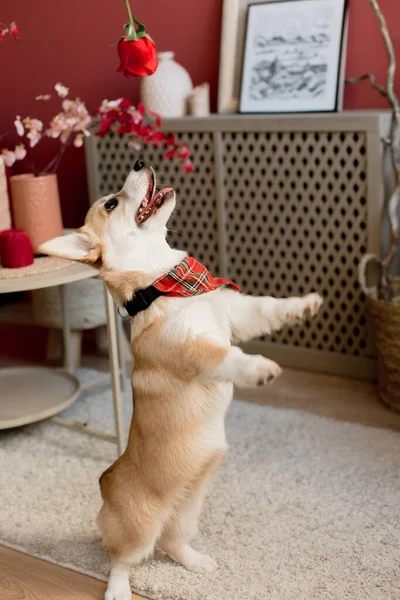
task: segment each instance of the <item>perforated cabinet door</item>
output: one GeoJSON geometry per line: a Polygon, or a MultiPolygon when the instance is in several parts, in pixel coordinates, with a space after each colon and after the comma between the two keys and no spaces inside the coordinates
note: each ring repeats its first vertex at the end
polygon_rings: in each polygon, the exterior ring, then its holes
{"type": "MultiPolygon", "coordinates": [[[[383,113],[358,113],[349,111],[330,115],[241,116],[175,119],[165,121],[166,130],[189,142],[195,168],[194,173],[186,174],[175,161],[164,159],[164,148],[147,148],[140,153],[158,172],[161,187],[172,186],[177,190],[177,209],[169,223],[169,241],[174,246],[184,248],[215,273],[233,279],[249,294],[282,297],[317,291],[324,296],[325,302],[318,317],[297,327],[283,330],[272,338],[262,339],[255,350],[291,365],[353,376],[373,377],[374,344],[367,306],[358,282],[358,265],[361,256],[367,252],[379,253],[382,242],[381,212],[385,192],[390,194],[390,179],[383,177],[381,137],[387,133],[389,118],[383,113]]],[[[89,139],[87,143],[89,176],[92,197],[121,186],[138,153],[129,147],[126,138],[109,135],[104,138],[89,139]]]]}
{"type": "Polygon", "coordinates": [[[318,291],[326,298],[321,314],[316,320],[292,329],[286,329],[272,338],[279,343],[355,355],[371,354],[372,349],[367,347],[368,341],[365,300],[358,283],[357,267],[359,259],[366,251],[367,242],[366,177],[366,158],[365,137],[364,133],[328,133],[227,132],[223,134],[228,238],[229,276],[240,284],[247,293],[258,295],[267,294],[279,297],[304,294],[310,291],[318,291]]]}

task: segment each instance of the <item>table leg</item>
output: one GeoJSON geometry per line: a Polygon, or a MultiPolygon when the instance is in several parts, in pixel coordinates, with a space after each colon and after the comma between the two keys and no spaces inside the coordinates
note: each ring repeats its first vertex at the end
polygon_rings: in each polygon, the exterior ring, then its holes
{"type": "Polygon", "coordinates": [[[116,428],[118,453],[121,455],[125,448],[123,426],[122,406],[121,399],[120,370],[119,366],[118,353],[117,328],[115,311],[113,299],[105,285],[104,286],[106,311],[107,317],[107,327],[109,351],[110,365],[112,380],[115,424],[116,428]]]}
{"type": "Polygon", "coordinates": [[[59,286],[60,292],[62,315],[63,327],[63,338],[64,358],[63,360],[65,369],[70,373],[74,373],[75,370],[73,365],[72,352],[71,332],[70,323],[68,304],[68,292],[67,285],[63,285],[59,286]]]}

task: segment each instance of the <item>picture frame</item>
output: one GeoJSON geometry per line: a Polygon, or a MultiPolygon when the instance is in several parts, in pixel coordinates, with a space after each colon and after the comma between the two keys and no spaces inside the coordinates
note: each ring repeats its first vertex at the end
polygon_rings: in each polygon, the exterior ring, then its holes
{"type": "Polygon", "coordinates": [[[247,15],[248,6],[252,3],[262,3],[266,0],[223,0],[222,25],[221,36],[218,93],[218,104],[217,109],[219,113],[234,113],[238,111],[240,90],[241,73],[247,15]]]}
{"type": "Polygon", "coordinates": [[[345,53],[347,36],[348,8],[347,0],[271,0],[267,2],[250,3],[248,9],[242,66],[239,109],[239,113],[299,113],[334,112],[341,110],[343,94],[345,53]]]}

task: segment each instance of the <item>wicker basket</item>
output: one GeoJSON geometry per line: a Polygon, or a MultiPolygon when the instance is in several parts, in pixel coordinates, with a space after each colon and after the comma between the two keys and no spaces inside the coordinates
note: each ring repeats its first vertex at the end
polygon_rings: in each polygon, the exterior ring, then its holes
{"type": "MultiPolygon", "coordinates": [[[[376,340],[378,390],[380,399],[385,406],[400,413],[400,303],[395,303],[378,300],[368,297],[368,302],[374,319],[376,340]]],[[[400,278],[396,278],[395,285],[395,296],[400,297],[400,278]]]]}

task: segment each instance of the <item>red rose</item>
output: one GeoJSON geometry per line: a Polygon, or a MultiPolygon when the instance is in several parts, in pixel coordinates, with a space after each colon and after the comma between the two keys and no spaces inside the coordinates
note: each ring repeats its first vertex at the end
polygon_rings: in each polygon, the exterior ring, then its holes
{"type": "Polygon", "coordinates": [[[125,37],[118,42],[118,53],[120,60],[120,64],[117,71],[123,73],[126,78],[137,76],[148,76],[153,74],[156,70],[158,66],[158,62],[156,56],[156,47],[153,41],[147,37],[140,37],[136,40],[130,40],[125,37]]]}

